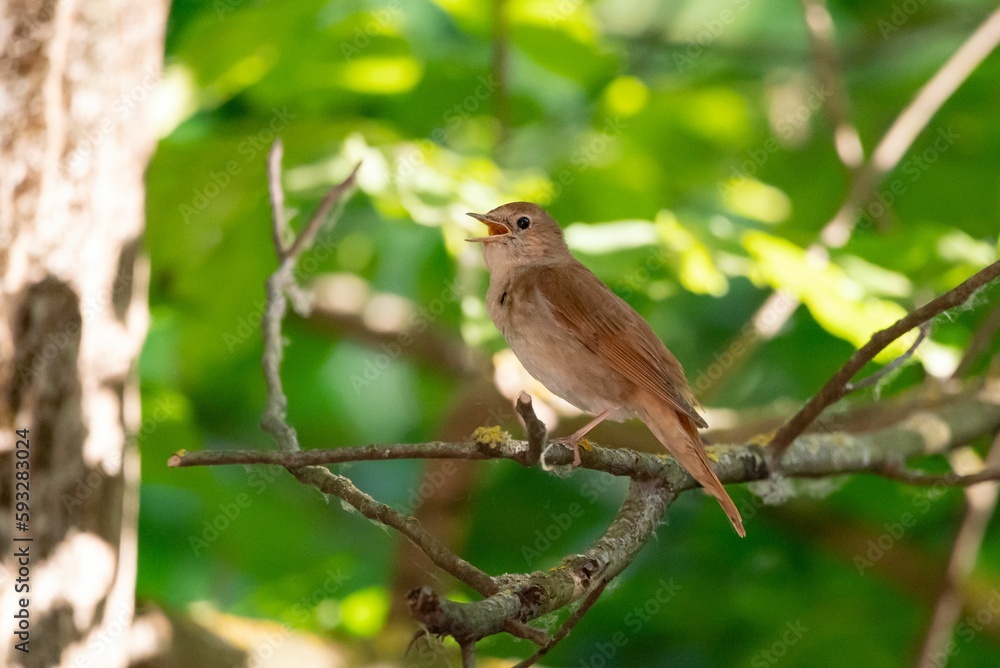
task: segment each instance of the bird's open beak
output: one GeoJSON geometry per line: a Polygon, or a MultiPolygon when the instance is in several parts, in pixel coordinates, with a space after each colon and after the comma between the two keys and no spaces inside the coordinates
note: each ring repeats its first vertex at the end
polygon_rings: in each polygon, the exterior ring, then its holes
{"type": "Polygon", "coordinates": [[[511,230],[505,224],[491,219],[484,214],[472,213],[465,214],[476,219],[488,226],[488,232],[489,236],[466,239],[467,241],[474,242],[483,242],[496,240],[510,234],[511,230]]]}

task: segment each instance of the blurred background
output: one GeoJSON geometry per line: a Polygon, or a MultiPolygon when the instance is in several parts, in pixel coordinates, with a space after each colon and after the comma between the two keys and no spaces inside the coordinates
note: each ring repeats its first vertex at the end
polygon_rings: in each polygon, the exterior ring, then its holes
{"type": "MultiPolygon", "coordinates": [[[[267,276],[276,268],[264,165],[273,138],[284,139],[287,203],[307,219],[324,193],[361,160],[358,191],[299,264],[298,279],[317,293],[311,317],[289,316],[283,374],[291,422],[305,448],[468,439],[475,426],[498,424],[522,437],[510,400],[526,388],[549,427],[568,434],[582,418],[522,372],[482,305],[488,279],[478,249],[463,240],[482,232],[463,214],[522,199],[540,202],[562,223],[575,255],[638,310],[680,360],[720,441],[751,438],[812,395],[871,334],[997,259],[1000,212],[1000,57],[990,56],[960,85],[862,201],[831,225],[884,133],[929,79],[996,7],[989,0],[799,3],[770,1],[363,0],[279,2],[174,0],[168,25],[164,74],[148,99],[162,137],[147,175],[151,327],[141,360],[143,414],[138,598],[223,636],[258,665],[400,665],[458,665],[455,645],[421,643],[402,655],[416,628],[404,607],[407,590],[425,583],[458,600],[475,595],[434,569],[402,539],[272,469],[235,467],[171,470],[164,463],[178,449],[273,448],[258,426],[264,401],[259,324],[267,276]]],[[[780,494],[742,485],[728,489],[745,515],[748,537],[738,541],[713,500],[689,492],[671,507],[659,535],[543,663],[549,666],[911,666],[921,650],[967,503],[964,491],[915,488],[867,475],[790,483],[780,494]]],[[[390,462],[338,467],[378,500],[415,514],[464,557],[491,574],[546,569],[599,537],[624,496],[625,481],[587,471],[555,476],[506,462],[390,462]]],[[[913,362],[844,404],[863,405],[952,378],[975,333],[995,319],[997,289],[988,289],[953,317],[939,318],[913,362]]],[[[973,576],[961,585],[966,603],[948,666],[1000,664],[1000,536],[993,521],[986,532],[973,576]]],[[[508,666],[532,652],[528,643],[502,635],[478,643],[482,665],[508,666]]],[[[647,430],[637,424],[600,427],[596,442],[650,447],[647,430]]],[[[982,377],[1000,345],[988,345],[960,375],[982,377]]],[[[542,620],[555,627],[566,611],[542,620]]]]}

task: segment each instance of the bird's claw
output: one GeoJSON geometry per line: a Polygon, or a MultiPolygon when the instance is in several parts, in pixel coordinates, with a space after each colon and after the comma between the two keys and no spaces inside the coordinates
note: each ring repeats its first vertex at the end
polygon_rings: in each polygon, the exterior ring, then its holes
{"type": "Polygon", "coordinates": [[[592,444],[585,439],[574,439],[571,437],[553,439],[550,443],[565,446],[573,452],[573,459],[572,464],[573,468],[581,466],[582,462],[579,450],[580,447],[588,451],[592,450],[592,444]]]}

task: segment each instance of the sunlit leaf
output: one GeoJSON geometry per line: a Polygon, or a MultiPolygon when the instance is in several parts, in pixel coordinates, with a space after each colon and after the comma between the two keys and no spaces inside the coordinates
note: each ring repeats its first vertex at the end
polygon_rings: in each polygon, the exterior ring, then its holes
{"type": "MultiPolygon", "coordinates": [[[[742,243],[755,260],[754,275],[774,289],[784,290],[794,295],[808,307],[812,315],[822,327],[832,334],[848,341],[857,347],[864,345],[874,332],[887,327],[907,314],[906,310],[897,303],[875,297],[867,293],[860,284],[852,280],[838,267],[820,258],[810,258],[806,251],[789,242],[762,232],[745,232],[742,243]]],[[[888,347],[875,359],[884,363],[903,353],[915,335],[911,333],[888,347]]]]}

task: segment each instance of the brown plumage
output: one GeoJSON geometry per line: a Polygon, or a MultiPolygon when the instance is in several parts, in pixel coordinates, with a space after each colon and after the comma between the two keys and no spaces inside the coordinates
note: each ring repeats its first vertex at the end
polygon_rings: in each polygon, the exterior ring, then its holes
{"type": "Polygon", "coordinates": [[[578,441],[604,418],[619,420],[639,417],[674,457],[704,487],[716,497],[739,535],[745,535],[740,514],[712,469],[697,429],[708,425],[697,412],[681,366],[640,315],[570,254],[559,225],[542,209],[533,203],[515,202],[498,207],[487,214],[468,214],[488,225],[489,236],[470,240],[483,243],[484,257],[491,274],[487,298],[488,312],[525,368],[554,393],[582,410],[598,415],[596,419],[565,440],[574,450],[574,463],[579,464],[578,441]]]}

